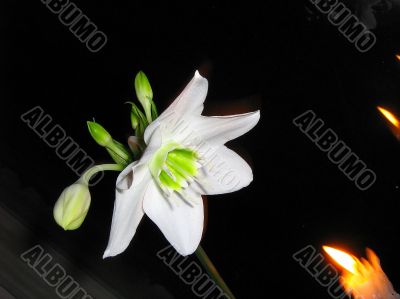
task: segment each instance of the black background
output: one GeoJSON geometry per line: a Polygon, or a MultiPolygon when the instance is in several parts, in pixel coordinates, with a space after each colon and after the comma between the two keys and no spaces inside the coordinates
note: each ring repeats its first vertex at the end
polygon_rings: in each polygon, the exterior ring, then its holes
{"type": "Polygon", "coordinates": [[[20,115],[38,104],[99,163],[108,161],[107,153],[94,144],[86,129],[86,121],[94,117],[110,131],[117,140],[124,141],[130,134],[129,107],[123,102],[134,99],[133,79],[137,71],[143,70],[150,78],[159,110],[163,110],[183,88],[197,68],[210,82],[206,106],[205,115],[232,114],[261,109],[261,121],[253,131],[229,144],[248,160],[254,171],[254,181],[249,187],[232,194],[208,197],[208,226],[202,244],[237,298],[330,298],[326,290],[292,259],[292,254],[310,244],[320,249],[323,244],[339,245],[358,256],[363,256],[365,246],[374,249],[380,258],[385,272],[400,291],[399,222],[399,143],[375,108],[381,104],[400,115],[400,63],[393,57],[399,49],[400,24],[397,6],[384,16],[378,16],[377,43],[371,51],[361,54],[307,2],[287,1],[259,4],[247,1],[234,5],[225,1],[210,1],[155,4],[131,1],[74,1],[108,37],[108,44],[98,53],[92,53],[39,1],[3,1],[1,5],[1,112],[0,123],[1,165],[10,172],[2,172],[2,184],[12,188],[34,190],[37,199],[29,201],[22,197],[1,198],[2,203],[12,210],[43,239],[56,245],[79,267],[96,273],[126,298],[151,298],[148,290],[155,284],[161,286],[174,298],[196,298],[184,283],[156,257],[156,252],[168,244],[150,219],[144,219],[129,249],[118,257],[103,261],[101,257],[107,243],[111,221],[114,197],[115,174],[109,173],[102,183],[91,190],[92,206],[84,225],[75,232],[63,232],[52,219],[52,207],[63,188],[76,180],[76,176],[39,137],[20,120],[20,115]],[[377,182],[367,191],[359,191],[291,121],[309,108],[325,121],[377,175],[377,182]],[[138,294],[128,292],[134,284],[138,294]]]}

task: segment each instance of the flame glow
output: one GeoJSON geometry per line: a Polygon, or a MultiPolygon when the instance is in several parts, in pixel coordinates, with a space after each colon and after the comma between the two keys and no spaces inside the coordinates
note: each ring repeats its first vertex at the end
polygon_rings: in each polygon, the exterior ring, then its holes
{"type": "Polygon", "coordinates": [[[379,259],[373,251],[367,248],[366,252],[367,254],[367,259],[361,259],[361,261],[357,258],[343,251],[327,246],[323,246],[323,248],[327,253],[331,257],[343,268],[346,270],[341,273],[340,281],[347,293],[350,294],[355,298],[373,299],[373,298],[396,299],[400,298],[400,296],[394,290],[392,285],[382,269],[380,263],[379,259]]]}
{"type": "Polygon", "coordinates": [[[377,108],[386,119],[393,125],[397,128],[400,128],[400,122],[396,117],[394,114],[387,110],[379,106],[377,108]]]}
{"type": "Polygon", "coordinates": [[[334,248],[326,246],[323,246],[323,248],[328,254],[331,257],[342,267],[348,271],[354,274],[358,273],[357,272],[356,265],[357,265],[357,261],[355,258],[348,254],[344,252],[334,248]]]}
{"type": "Polygon", "coordinates": [[[398,54],[395,55],[398,60],[400,61],[400,55],[398,54]]]}

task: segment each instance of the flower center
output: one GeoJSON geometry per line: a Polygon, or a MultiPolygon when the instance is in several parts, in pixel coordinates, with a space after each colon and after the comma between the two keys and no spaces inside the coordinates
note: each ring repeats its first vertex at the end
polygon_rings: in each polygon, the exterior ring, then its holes
{"type": "Polygon", "coordinates": [[[150,171],[153,177],[162,190],[168,195],[173,191],[177,191],[178,192],[187,187],[195,178],[198,172],[198,156],[196,152],[191,149],[182,147],[176,143],[169,143],[158,149],[152,158],[149,165],[150,171]]]}

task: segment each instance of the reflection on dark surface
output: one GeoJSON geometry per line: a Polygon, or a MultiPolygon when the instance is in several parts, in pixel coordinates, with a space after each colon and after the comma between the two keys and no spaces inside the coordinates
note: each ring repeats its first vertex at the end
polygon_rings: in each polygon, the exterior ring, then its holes
{"type": "MultiPolygon", "coordinates": [[[[47,218],[51,219],[51,213],[34,189],[24,187],[15,172],[9,169],[0,167],[0,198],[2,198],[2,206],[0,206],[0,218],[2,230],[0,248],[1,260],[0,285],[5,285],[9,291],[19,298],[55,298],[55,288],[46,284],[44,280],[21,260],[20,255],[37,244],[46,248],[53,259],[44,269],[50,270],[57,262],[76,280],[87,293],[95,298],[130,298],[126,291],[118,292],[110,287],[120,278],[118,274],[110,271],[98,264],[99,257],[85,261],[85,265],[71,258],[68,253],[54,245],[49,236],[45,236],[39,233],[44,231],[43,224],[47,222],[42,220],[47,218]]],[[[132,283],[124,289],[134,293],[139,298],[173,298],[161,285],[149,283],[146,287],[145,275],[141,274],[140,286],[136,286],[132,283]]],[[[82,251],[81,244],[74,250],[82,251]]]]}
{"type": "Polygon", "coordinates": [[[357,14],[362,22],[370,29],[374,29],[377,25],[376,14],[380,12],[381,13],[387,13],[392,7],[394,1],[388,0],[361,0],[359,1],[355,1],[355,9],[357,14]]]}
{"type": "Polygon", "coordinates": [[[6,299],[14,299],[16,298],[9,293],[9,292],[4,289],[5,288],[0,287],[0,297],[6,299]]]}

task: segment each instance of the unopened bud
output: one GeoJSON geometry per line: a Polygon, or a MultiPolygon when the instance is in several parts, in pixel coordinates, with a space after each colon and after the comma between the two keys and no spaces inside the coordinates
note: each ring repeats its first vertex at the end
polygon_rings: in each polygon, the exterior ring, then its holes
{"type": "Polygon", "coordinates": [[[112,141],[112,137],[111,136],[104,127],[97,123],[93,121],[89,121],[87,122],[88,128],[90,133],[93,138],[99,145],[104,147],[109,145],[112,141]]]}
{"type": "Polygon", "coordinates": [[[147,126],[148,126],[148,122],[145,115],[143,113],[135,104],[131,102],[126,102],[131,105],[131,115],[130,113],[132,127],[135,131],[135,135],[138,137],[143,137],[144,132],[147,126]]]}
{"type": "Polygon", "coordinates": [[[137,97],[143,108],[145,112],[147,119],[148,123],[152,122],[152,106],[153,92],[151,86],[147,77],[142,71],[139,71],[135,78],[135,89],[137,97]]]}
{"type": "Polygon", "coordinates": [[[91,196],[87,185],[84,181],[80,180],[72,185],[64,189],[62,193],[56,203],[53,210],[54,220],[65,230],[74,230],[80,227],[85,219],[89,209],[91,201],[91,196]]]}

